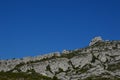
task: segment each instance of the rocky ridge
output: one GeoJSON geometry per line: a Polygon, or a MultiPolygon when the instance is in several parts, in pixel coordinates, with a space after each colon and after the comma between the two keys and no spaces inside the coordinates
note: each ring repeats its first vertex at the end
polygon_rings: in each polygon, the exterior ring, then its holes
{"type": "Polygon", "coordinates": [[[52,77],[57,77],[58,80],[99,80],[103,79],[108,80],[120,80],[120,41],[109,41],[104,40],[100,37],[96,37],[90,42],[89,46],[81,49],[71,50],[64,50],[62,53],[58,52],[53,53],[40,56],[32,57],[27,57],[20,59],[2,60],[0,60],[0,71],[3,72],[10,72],[17,73],[24,72],[28,74],[30,74],[33,72],[49,77],[54,78],[52,77]]]}

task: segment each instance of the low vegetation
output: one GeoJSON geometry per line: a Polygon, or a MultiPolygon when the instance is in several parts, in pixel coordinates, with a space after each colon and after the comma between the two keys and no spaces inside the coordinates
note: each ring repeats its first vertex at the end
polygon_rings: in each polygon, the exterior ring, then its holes
{"type": "Polygon", "coordinates": [[[0,80],[53,80],[53,79],[39,74],[35,73],[34,74],[32,73],[30,74],[21,72],[17,73],[7,72],[0,72],[0,80]]]}
{"type": "MultiPolygon", "coordinates": [[[[87,79],[82,79],[85,80],[120,80],[120,78],[112,77],[108,77],[96,76],[93,76],[89,77],[85,78],[87,79]]],[[[80,80],[81,80],[81,79],[80,78],[80,80]]]]}
{"type": "Polygon", "coordinates": [[[120,70],[120,61],[119,63],[113,64],[109,64],[107,70],[110,71],[120,70]]]}

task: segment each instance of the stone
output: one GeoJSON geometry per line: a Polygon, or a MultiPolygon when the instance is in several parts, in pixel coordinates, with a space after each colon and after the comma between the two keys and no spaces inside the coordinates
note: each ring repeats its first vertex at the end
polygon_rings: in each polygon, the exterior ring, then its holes
{"type": "Polygon", "coordinates": [[[63,54],[69,54],[71,52],[67,50],[63,50],[62,53],[63,54]]]}
{"type": "Polygon", "coordinates": [[[89,45],[90,46],[94,45],[96,42],[103,41],[101,37],[99,36],[94,38],[93,38],[89,45]]]}

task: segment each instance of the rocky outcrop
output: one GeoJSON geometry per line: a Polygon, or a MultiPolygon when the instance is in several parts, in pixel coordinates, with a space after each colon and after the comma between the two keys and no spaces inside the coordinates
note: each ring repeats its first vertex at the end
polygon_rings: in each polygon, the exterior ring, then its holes
{"type": "Polygon", "coordinates": [[[103,41],[101,37],[99,36],[97,37],[96,37],[93,39],[92,40],[89,45],[90,46],[94,45],[96,42],[103,41]]]}
{"type": "Polygon", "coordinates": [[[27,57],[20,59],[4,60],[0,60],[0,71],[2,71],[7,72],[7,71],[16,73],[23,72],[29,73],[35,72],[45,76],[52,77],[56,77],[61,80],[87,80],[96,79],[98,80],[100,77],[100,80],[106,78],[104,79],[112,80],[116,80],[120,79],[120,73],[119,75],[120,69],[120,41],[106,41],[101,39],[103,38],[99,37],[95,37],[97,38],[92,39],[92,41],[88,47],[80,49],[73,50],[71,51],[65,50],[61,53],[57,52],[44,55],[40,56],[32,57],[27,57]]]}

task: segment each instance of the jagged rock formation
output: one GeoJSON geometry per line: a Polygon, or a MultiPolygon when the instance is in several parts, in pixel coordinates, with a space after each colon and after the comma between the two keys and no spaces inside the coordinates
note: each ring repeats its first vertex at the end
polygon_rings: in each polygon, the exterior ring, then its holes
{"type": "Polygon", "coordinates": [[[89,45],[90,46],[94,45],[96,42],[102,41],[102,39],[99,35],[98,37],[96,37],[93,39],[92,40],[89,45]]]}
{"type": "Polygon", "coordinates": [[[21,59],[4,60],[0,60],[0,71],[8,72],[17,73],[23,72],[27,74],[31,74],[33,72],[40,74],[44,76],[51,77],[51,78],[55,77],[59,79],[60,80],[120,80],[120,41],[110,41],[102,40],[102,38],[101,37],[97,37],[93,39],[92,40],[89,46],[84,48],[75,50],[70,50],[72,51],[65,50],[61,53],[57,52],[41,56],[32,57],[28,57],[21,59]]]}

